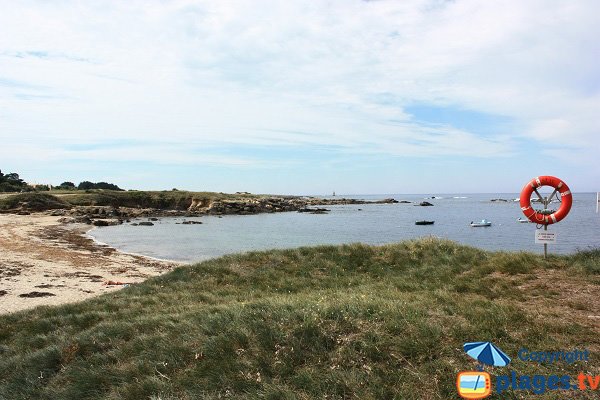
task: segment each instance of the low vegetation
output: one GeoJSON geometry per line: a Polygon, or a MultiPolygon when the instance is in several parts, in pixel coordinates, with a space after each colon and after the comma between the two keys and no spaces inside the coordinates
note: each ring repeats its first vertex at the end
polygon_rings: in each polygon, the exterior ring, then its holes
{"type": "Polygon", "coordinates": [[[221,193],[207,192],[167,191],[118,191],[96,190],[92,191],[80,192],[62,196],[63,199],[73,205],[82,206],[114,206],[138,208],[147,208],[164,209],[183,210],[189,207],[193,199],[200,199],[215,200],[239,198],[242,196],[221,193]]]}
{"type": "MultiPolygon", "coordinates": [[[[589,315],[597,315],[600,251],[590,251],[571,256],[552,256],[547,262],[530,253],[487,252],[442,240],[424,239],[377,247],[357,244],[259,252],[228,256],[177,269],[170,273],[85,302],[58,307],[45,307],[0,317],[0,398],[13,399],[335,399],[456,399],[455,378],[460,370],[472,370],[476,365],[461,349],[466,341],[492,341],[514,358],[508,370],[521,375],[599,373],[598,362],[552,365],[520,362],[515,355],[522,346],[538,350],[589,349],[596,361],[600,345],[597,329],[589,315]]],[[[501,398],[596,398],[594,392],[550,393],[538,395],[525,391],[507,391],[501,398]]]]}
{"type": "Polygon", "coordinates": [[[245,195],[208,192],[166,191],[122,191],[94,189],[96,190],[66,190],[47,192],[37,192],[16,194],[0,198],[0,210],[7,210],[19,207],[23,209],[39,211],[57,208],[67,208],[74,206],[106,206],[121,207],[184,210],[189,207],[193,199],[217,200],[261,197],[254,195],[245,195]],[[40,205],[48,204],[46,208],[40,207],[40,205]],[[62,207],[57,207],[60,203],[62,207]]]}
{"type": "Polygon", "coordinates": [[[34,211],[41,211],[55,209],[71,208],[71,204],[55,196],[45,193],[31,192],[27,192],[0,198],[0,210],[8,210],[20,208],[20,209],[34,211]]]}

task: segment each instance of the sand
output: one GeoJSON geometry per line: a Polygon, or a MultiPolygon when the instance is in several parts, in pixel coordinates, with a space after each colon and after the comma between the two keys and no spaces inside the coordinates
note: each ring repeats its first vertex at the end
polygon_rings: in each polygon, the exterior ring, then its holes
{"type": "Polygon", "coordinates": [[[98,244],[85,235],[91,226],[82,224],[61,224],[59,217],[42,214],[22,215],[0,214],[0,314],[4,314],[27,309],[42,305],[56,305],[80,301],[102,294],[122,289],[124,285],[105,284],[109,281],[133,284],[138,283],[150,277],[162,274],[176,267],[177,263],[157,260],[137,255],[120,252],[108,246],[98,244]]]}

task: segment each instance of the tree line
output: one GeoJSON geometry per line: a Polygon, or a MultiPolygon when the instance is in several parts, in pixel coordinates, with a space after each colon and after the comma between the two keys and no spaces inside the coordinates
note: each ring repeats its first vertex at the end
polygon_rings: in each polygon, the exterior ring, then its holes
{"type": "Polygon", "coordinates": [[[29,188],[29,185],[21,179],[17,173],[13,173],[3,174],[0,169],[0,192],[18,192],[22,191],[27,188],[29,188]]]}
{"type": "Polygon", "coordinates": [[[31,185],[20,178],[19,174],[14,172],[5,174],[0,170],[0,192],[21,192],[38,191],[59,190],[85,190],[98,189],[123,191],[117,185],[105,182],[99,182],[83,181],[76,185],[72,182],[66,181],[57,186],[41,185],[31,185]]]}

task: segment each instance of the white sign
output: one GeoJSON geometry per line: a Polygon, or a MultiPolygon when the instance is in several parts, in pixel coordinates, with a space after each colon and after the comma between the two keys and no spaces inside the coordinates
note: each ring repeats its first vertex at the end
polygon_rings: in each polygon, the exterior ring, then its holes
{"type": "Polygon", "coordinates": [[[555,244],[557,240],[557,236],[556,232],[551,232],[540,230],[536,230],[535,235],[535,243],[538,244],[555,244]]]}

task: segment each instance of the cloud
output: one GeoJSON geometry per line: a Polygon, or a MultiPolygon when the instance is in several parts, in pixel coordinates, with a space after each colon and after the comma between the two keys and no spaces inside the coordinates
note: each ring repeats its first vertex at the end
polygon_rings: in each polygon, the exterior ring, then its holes
{"type": "MultiPolygon", "coordinates": [[[[183,149],[185,144],[267,146],[325,146],[340,154],[379,154],[397,157],[513,157],[523,142],[534,143],[543,152],[567,144],[568,158],[589,157],[592,148],[597,150],[600,125],[596,116],[600,101],[600,27],[597,23],[600,7],[597,1],[551,2],[538,0],[501,2],[416,0],[371,2],[338,0],[325,2],[237,1],[139,1],[123,2],[22,2],[5,7],[0,19],[0,138],[15,147],[25,141],[52,139],[61,144],[133,139],[155,148],[166,138],[183,149]],[[491,135],[484,125],[465,128],[458,122],[438,124],[416,118],[408,110],[415,104],[458,108],[509,119],[511,123],[491,135]]],[[[247,160],[224,159],[217,156],[209,162],[246,165],[247,160]]],[[[170,159],[156,150],[151,157],[170,159]]],[[[61,155],[75,158],[79,153],[66,152],[61,155]]]]}

